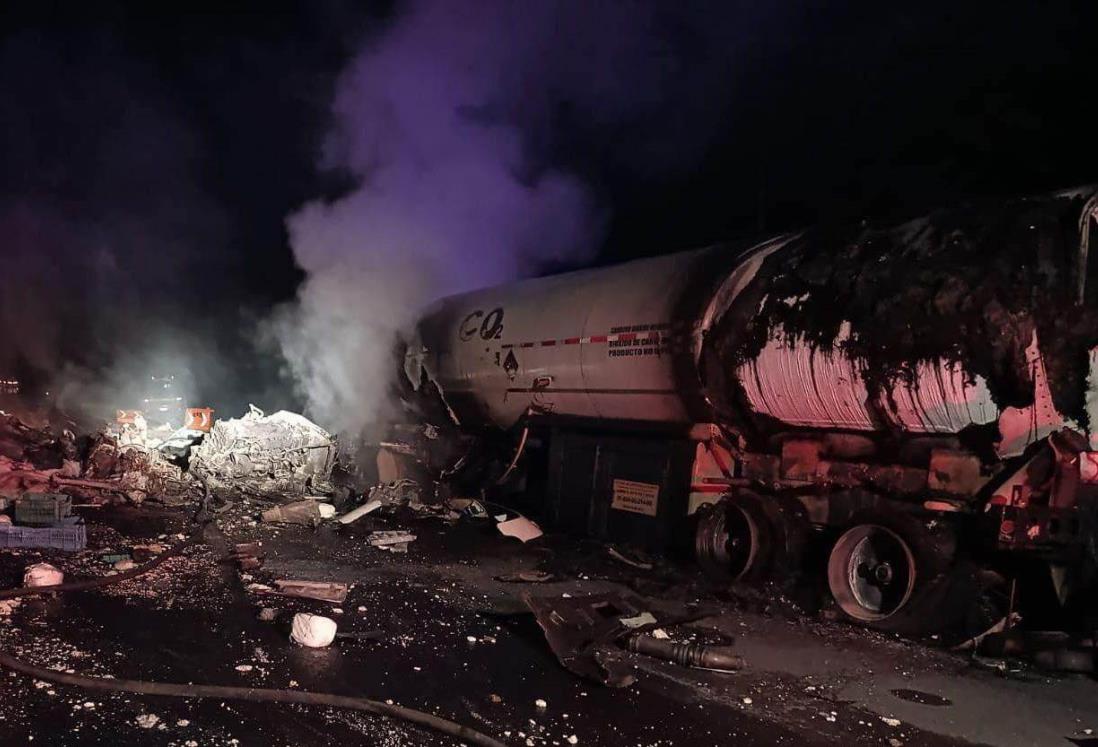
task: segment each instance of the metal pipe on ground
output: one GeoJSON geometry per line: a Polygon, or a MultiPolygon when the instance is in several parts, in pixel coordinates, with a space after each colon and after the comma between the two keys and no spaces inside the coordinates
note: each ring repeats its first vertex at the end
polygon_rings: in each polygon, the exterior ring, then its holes
{"type": "Polygon", "coordinates": [[[639,634],[626,638],[625,645],[627,650],[675,663],[681,666],[730,672],[742,669],[746,665],[743,657],[733,653],[727,647],[688,643],[678,643],[673,641],[657,639],[649,635],[639,634]]]}

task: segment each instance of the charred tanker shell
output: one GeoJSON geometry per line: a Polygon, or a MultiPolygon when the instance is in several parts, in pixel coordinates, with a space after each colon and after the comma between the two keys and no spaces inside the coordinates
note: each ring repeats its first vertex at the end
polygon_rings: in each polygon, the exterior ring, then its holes
{"type": "MultiPolygon", "coordinates": [[[[734,371],[755,360],[774,340],[856,360],[874,410],[898,385],[918,385],[920,364],[946,363],[963,372],[969,384],[981,378],[998,410],[1031,405],[1034,399],[1033,369],[1026,351],[1037,338],[1053,402],[1061,414],[1087,427],[1086,397],[1089,352],[1098,342],[1095,283],[1084,277],[1084,304],[1077,303],[1082,218],[1089,215],[1087,191],[943,211],[891,228],[821,228],[798,237],[765,263],[752,284],[715,326],[707,341],[713,356],[708,365],[734,371]]],[[[745,398],[741,386],[709,391],[724,412],[737,412],[745,398]]]]}
{"type": "Polygon", "coordinates": [[[659,547],[692,545],[703,567],[722,582],[788,584],[809,576],[808,561],[827,557],[828,589],[840,614],[859,623],[895,631],[926,632],[958,620],[968,595],[956,573],[958,552],[994,570],[1005,557],[1051,566],[1032,576],[1068,578],[1061,599],[1084,598],[1093,579],[1094,513],[1098,504],[1094,423],[1098,407],[1098,287],[1085,261],[1095,190],[945,210],[895,227],[820,228],[752,244],[726,245],[508,285],[442,300],[426,314],[409,346],[404,370],[424,413],[448,432],[434,440],[473,445],[436,471],[442,478],[461,474],[459,489],[481,490],[516,474],[531,443],[528,475],[545,474],[545,519],[565,529],[659,547]]]}
{"type": "Polygon", "coordinates": [[[680,423],[717,422],[757,444],[789,427],[908,433],[958,433],[975,426],[993,426],[1010,408],[1045,407],[1051,427],[1067,423],[1086,430],[1089,352],[1098,344],[1097,284],[1080,274],[1083,217],[1093,211],[1092,191],[1083,191],[946,210],[894,227],[821,228],[752,245],[723,245],[611,267],[525,281],[442,300],[425,315],[408,350],[405,371],[412,386],[440,397],[451,420],[466,430],[510,427],[531,412],[593,419],[680,423]],[[1075,289],[1086,289],[1080,305],[1075,289]]]}

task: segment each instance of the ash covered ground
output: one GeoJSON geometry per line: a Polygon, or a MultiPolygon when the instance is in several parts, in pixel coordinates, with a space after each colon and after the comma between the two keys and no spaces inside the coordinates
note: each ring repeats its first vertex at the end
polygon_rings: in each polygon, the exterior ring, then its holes
{"type": "MultiPolygon", "coordinates": [[[[659,562],[649,571],[618,562],[601,544],[548,534],[525,545],[497,533],[491,520],[448,520],[403,509],[368,516],[351,525],[287,526],[256,521],[266,503],[246,500],[231,504],[200,533],[200,541],[146,575],[98,590],[23,599],[0,624],[0,650],[38,666],[101,677],[318,691],[388,700],[449,718],[512,745],[823,745],[1086,744],[1098,723],[1098,685],[1090,678],[1048,674],[1019,664],[987,661],[805,615],[781,597],[727,595],[690,568],[659,562]],[[747,662],[737,673],[707,672],[622,652],[637,682],[617,690],[572,675],[550,654],[544,635],[521,600],[522,593],[563,598],[616,590],[637,595],[657,606],[700,603],[710,614],[689,624],[664,628],[674,640],[732,644],[747,662]],[[351,592],[339,605],[248,590],[280,578],[347,582],[351,592]],[[328,648],[310,649],[289,642],[290,619],[297,611],[323,614],[337,620],[341,636],[328,648]],[[404,555],[386,552],[364,541],[371,531],[406,530],[417,536],[404,555]],[[251,542],[261,545],[263,567],[242,571],[224,556],[233,544],[251,542]],[[539,583],[500,581],[521,571],[551,572],[554,581],[539,583]],[[264,607],[277,610],[273,620],[259,619],[264,607]]],[[[0,676],[4,743],[210,745],[454,744],[458,741],[395,720],[333,708],[103,693],[41,681],[9,671],[0,676]]],[[[193,530],[192,509],[146,505],[81,509],[91,528],[87,550],[72,554],[49,550],[6,551],[0,557],[0,585],[19,586],[25,566],[46,559],[65,571],[68,580],[111,573],[100,557],[152,542],[170,544],[193,530]]]]}

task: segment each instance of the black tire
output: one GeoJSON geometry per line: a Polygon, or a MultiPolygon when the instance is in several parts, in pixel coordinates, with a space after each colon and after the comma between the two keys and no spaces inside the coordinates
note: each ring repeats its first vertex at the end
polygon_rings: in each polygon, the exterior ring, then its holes
{"type": "Polygon", "coordinates": [[[700,566],[709,576],[726,583],[762,584],[774,581],[787,582],[797,577],[810,527],[800,503],[794,499],[783,500],[772,496],[762,496],[750,491],[742,490],[724,497],[700,517],[695,536],[695,553],[700,566]]]}

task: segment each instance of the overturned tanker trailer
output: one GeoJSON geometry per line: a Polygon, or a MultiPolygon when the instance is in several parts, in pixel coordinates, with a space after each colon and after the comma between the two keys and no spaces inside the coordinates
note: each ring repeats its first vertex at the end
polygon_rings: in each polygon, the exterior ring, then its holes
{"type": "Polygon", "coordinates": [[[907,631],[947,624],[945,596],[959,593],[958,574],[1030,584],[1019,604],[1048,607],[1095,595],[1098,481],[1098,287],[1087,247],[1098,201],[1092,188],[1052,195],[957,208],[891,227],[822,228],[743,245],[722,245],[609,267],[529,280],[444,299],[423,315],[403,362],[408,402],[429,421],[436,440],[466,444],[435,467],[465,487],[493,484],[543,485],[545,520],[596,536],[666,546],[688,528],[698,561],[712,574],[742,582],[781,582],[816,572],[846,617],[877,627],[907,631]]]}

